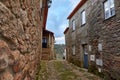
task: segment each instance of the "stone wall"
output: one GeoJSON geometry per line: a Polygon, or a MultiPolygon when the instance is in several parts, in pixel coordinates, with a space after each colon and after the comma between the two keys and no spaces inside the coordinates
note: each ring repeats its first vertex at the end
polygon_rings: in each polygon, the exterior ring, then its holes
{"type": "Polygon", "coordinates": [[[39,16],[39,12],[40,0],[0,0],[0,80],[35,80],[35,74],[36,74],[40,59],[41,47],[42,29],[39,16]]]}
{"type": "Polygon", "coordinates": [[[88,47],[89,63],[89,67],[88,69],[89,71],[99,75],[102,77],[104,77],[105,80],[120,80],[120,42],[120,1],[116,0],[114,0],[115,2],[115,15],[106,20],[104,17],[104,4],[103,4],[105,0],[87,0],[86,4],[85,4],[73,15],[71,19],[69,19],[69,34],[65,36],[70,37],[67,39],[66,37],[66,43],[69,43],[69,45],[67,45],[67,48],[69,48],[69,53],[66,54],[69,54],[69,61],[74,63],[82,67],[83,67],[83,56],[84,58],[82,44],[88,44],[87,47],[88,47]],[[83,9],[87,10],[86,11],[86,24],[82,26],[81,26],[80,22],[81,18],[80,14],[83,9]],[[72,29],[72,20],[75,19],[76,21],[76,29],[74,32],[72,29]],[[74,45],[76,46],[75,51],[76,54],[74,56],[72,53],[72,46],[74,45]],[[87,3],[87,7],[86,5],[87,3]],[[82,65],[79,65],[80,64],[82,65]]]}
{"type": "Polygon", "coordinates": [[[69,53],[70,49],[69,44],[70,44],[69,39],[69,29],[68,27],[68,31],[66,27],[67,32],[66,30],[66,32],[64,32],[65,38],[65,42],[66,54],[66,60],[69,61],[70,54],[69,56],[70,51],[69,53]]]}
{"type": "Polygon", "coordinates": [[[90,14],[89,8],[89,4],[88,6],[89,1],[85,1],[87,2],[81,6],[78,10],[79,11],[75,11],[77,12],[69,19],[69,31],[68,35],[65,36],[69,38],[70,39],[66,39],[67,41],[65,42],[69,44],[69,51],[68,55],[69,53],[69,58],[70,62],[74,62],[72,63],[76,64],[81,67],[85,67],[83,66],[84,64],[84,58],[83,45],[88,45],[88,31],[87,33],[88,29],[88,26],[89,28],[88,23],[88,18],[87,20],[88,16],[89,12],[90,14]],[[81,13],[84,9],[86,13],[86,23],[82,25],[81,22],[81,17],[82,19],[81,14],[81,13]],[[73,32],[72,25],[72,21],[75,20],[75,29],[73,32]],[[75,46],[75,54],[73,55],[72,47],[75,46]]]}
{"type": "MultiPolygon", "coordinates": [[[[91,45],[92,49],[93,50],[89,53],[92,55],[95,55],[95,61],[91,61],[90,67],[91,66],[98,68],[96,69],[101,68],[102,70],[105,74],[104,73],[104,78],[106,78],[106,80],[120,80],[120,75],[119,77],[120,73],[120,1],[114,0],[115,2],[115,13],[116,15],[106,20],[105,21],[104,14],[104,10],[103,6],[104,8],[103,2],[106,0],[96,0],[91,6],[91,14],[89,14],[89,44],[91,45]],[[102,60],[103,64],[104,65],[96,65],[96,62],[95,62],[97,59],[102,60]],[[98,47],[99,44],[102,44],[102,50],[99,50],[98,47]]],[[[93,71],[94,72],[95,68],[93,71]]]]}

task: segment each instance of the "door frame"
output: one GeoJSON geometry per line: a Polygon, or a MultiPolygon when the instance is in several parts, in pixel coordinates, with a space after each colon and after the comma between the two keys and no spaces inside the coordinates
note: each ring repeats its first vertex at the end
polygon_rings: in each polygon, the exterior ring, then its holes
{"type": "Polygon", "coordinates": [[[89,60],[88,49],[88,45],[86,44],[82,44],[82,48],[83,60],[83,67],[87,69],[88,69],[89,64],[89,60]]]}

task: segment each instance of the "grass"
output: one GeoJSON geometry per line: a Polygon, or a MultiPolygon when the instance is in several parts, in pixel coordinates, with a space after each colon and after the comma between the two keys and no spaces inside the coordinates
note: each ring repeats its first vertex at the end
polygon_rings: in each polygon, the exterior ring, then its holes
{"type": "Polygon", "coordinates": [[[47,80],[48,77],[47,72],[46,61],[41,61],[41,68],[39,74],[38,73],[39,76],[37,80],[47,80]]]}
{"type": "Polygon", "coordinates": [[[58,61],[56,61],[55,63],[54,61],[54,66],[58,72],[60,72],[64,71],[64,65],[63,67],[62,62],[58,61]]]}
{"type": "Polygon", "coordinates": [[[84,73],[84,77],[88,78],[90,80],[97,80],[97,77],[94,75],[89,74],[91,73],[84,73]]]}
{"type": "MultiPolygon", "coordinates": [[[[61,61],[55,61],[50,64],[47,64],[49,63],[45,61],[41,61],[40,66],[41,64],[40,69],[40,70],[38,74],[36,75],[40,76],[36,79],[39,80],[48,80],[48,77],[49,78],[55,78],[59,80],[81,80],[85,79],[90,80],[98,80],[97,76],[93,75],[89,73],[85,70],[81,68],[75,67],[74,65],[70,66],[72,65],[67,65],[67,64],[61,61]],[[49,72],[50,69],[50,74],[49,72]],[[53,75],[52,73],[53,71],[53,75]]],[[[49,79],[50,80],[51,80],[53,79],[49,79]]]]}
{"type": "Polygon", "coordinates": [[[80,73],[81,72],[85,72],[86,71],[81,68],[79,68],[80,73]]]}
{"type": "Polygon", "coordinates": [[[54,66],[56,69],[58,71],[60,80],[72,80],[76,78],[77,76],[75,73],[64,67],[68,67],[64,65],[63,66],[62,62],[59,61],[58,63],[58,61],[54,63],[54,66]]]}
{"type": "Polygon", "coordinates": [[[86,77],[90,80],[96,80],[96,77],[94,76],[88,76],[86,77]]]}
{"type": "Polygon", "coordinates": [[[40,63],[38,69],[38,70],[36,74],[36,79],[34,80],[39,80],[39,75],[41,67],[40,63]]]}
{"type": "Polygon", "coordinates": [[[73,72],[67,71],[65,71],[61,74],[59,75],[61,76],[60,79],[63,80],[72,80],[76,78],[77,77],[73,72]]]}

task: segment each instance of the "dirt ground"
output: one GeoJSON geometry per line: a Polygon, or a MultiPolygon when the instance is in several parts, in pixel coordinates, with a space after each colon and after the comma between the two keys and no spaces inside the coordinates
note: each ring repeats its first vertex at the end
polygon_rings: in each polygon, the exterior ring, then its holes
{"type": "Polygon", "coordinates": [[[90,73],[88,73],[86,69],[80,68],[72,64],[62,60],[61,61],[59,60],[54,60],[50,61],[41,61],[41,69],[39,73],[38,80],[103,80],[97,76],[90,73]]]}

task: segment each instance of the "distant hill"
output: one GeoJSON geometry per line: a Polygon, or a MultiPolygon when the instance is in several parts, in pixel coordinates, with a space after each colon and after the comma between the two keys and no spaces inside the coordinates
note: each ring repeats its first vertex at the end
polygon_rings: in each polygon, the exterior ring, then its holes
{"type": "Polygon", "coordinates": [[[64,50],[65,48],[65,44],[55,44],[54,47],[57,59],[62,59],[63,57],[64,50]]]}

